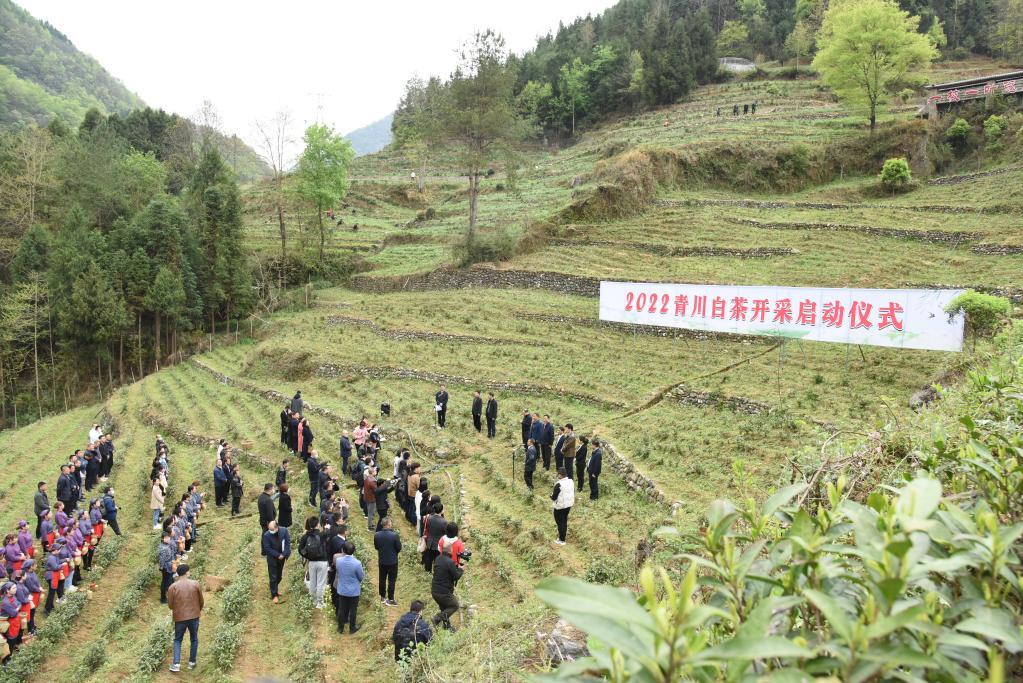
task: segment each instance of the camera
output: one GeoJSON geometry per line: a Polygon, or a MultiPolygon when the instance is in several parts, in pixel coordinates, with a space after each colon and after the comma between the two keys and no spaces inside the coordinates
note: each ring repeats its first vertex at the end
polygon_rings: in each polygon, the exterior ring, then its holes
{"type": "Polygon", "coordinates": [[[468,562],[470,559],[471,561],[472,553],[470,550],[464,550],[458,554],[458,558],[463,561],[468,562]]]}

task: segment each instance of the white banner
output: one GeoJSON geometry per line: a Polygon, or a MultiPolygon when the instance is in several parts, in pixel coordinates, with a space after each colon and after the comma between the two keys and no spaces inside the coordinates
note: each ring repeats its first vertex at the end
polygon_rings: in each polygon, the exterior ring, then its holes
{"type": "Polygon", "coordinates": [[[600,320],[738,334],[775,336],[817,341],[959,352],[962,346],[964,319],[961,314],[949,319],[943,308],[964,290],[864,289],[702,285],[613,282],[601,281],[599,314],[600,320]]]}

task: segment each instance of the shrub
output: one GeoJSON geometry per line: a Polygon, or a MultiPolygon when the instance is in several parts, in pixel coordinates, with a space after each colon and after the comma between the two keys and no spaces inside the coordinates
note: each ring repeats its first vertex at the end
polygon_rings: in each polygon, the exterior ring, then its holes
{"type": "Polygon", "coordinates": [[[958,118],[946,129],[945,138],[957,146],[962,146],[966,141],[971,131],[970,125],[964,118],[958,118]]]}
{"type": "Polygon", "coordinates": [[[212,660],[217,669],[225,674],[233,668],[236,652],[241,643],[243,624],[237,623],[224,626],[216,630],[211,647],[212,660]]]}
{"type": "Polygon", "coordinates": [[[915,95],[915,91],[911,88],[906,87],[899,92],[899,98],[903,104],[905,104],[912,100],[915,95]]]}
{"type": "Polygon", "coordinates": [[[990,336],[1011,313],[1011,302],[1005,298],[978,292],[971,289],[959,295],[946,306],[945,311],[950,318],[962,312],[966,318],[966,329],[971,336],[975,347],[977,337],[990,336]]]}
{"type": "Polygon", "coordinates": [[[989,149],[995,149],[1001,146],[1001,138],[1007,127],[1007,122],[1006,117],[994,114],[988,117],[983,124],[986,141],[989,149]]]}
{"type": "Polygon", "coordinates": [[[149,680],[161,665],[166,655],[167,647],[173,636],[173,628],[170,616],[158,617],[153,623],[145,639],[139,646],[137,670],[134,680],[149,680]]]}
{"type": "Polygon", "coordinates": [[[516,241],[513,235],[505,228],[494,232],[486,233],[475,233],[467,239],[462,247],[461,266],[468,266],[476,263],[508,260],[516,254],[516,241]]]}
{"type": "Polygon", "coordinates": [[[911,180],[911,174],[907,160],[904,158],[893,158],[885,161],[880,176],[881,184],[888,190],[893,192],[903,189],[908,186],[911,180]]]}

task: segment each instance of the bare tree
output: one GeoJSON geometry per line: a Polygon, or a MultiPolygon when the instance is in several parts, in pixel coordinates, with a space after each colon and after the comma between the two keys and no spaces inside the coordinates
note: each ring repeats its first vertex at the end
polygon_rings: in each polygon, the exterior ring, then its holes
{"type": "Polygon", "coordinates": [[[278,219],[281,243],[281,249],[278,286],[284,288],[284,274],[286,266],[287,238],[284,210],[285,190],[284,183],[287,170],[286,153],[293,141],[290,136],[291,117],[287,111],[281,110],[268,121],[255,121],[262,142],[261,147],[262,155],[271,168],[271,206],[278,219]]]}
{"type": "Polygon", "coordinates": [[[12,163],[5,173],[0,173],[0,209],[8,213],[10,221],[24,230],[35,222],[41,195],[56,186],[55,175],[55,165],[58,149],[49,131],[31,125],[11,137],[9,151],[12,163]]]}

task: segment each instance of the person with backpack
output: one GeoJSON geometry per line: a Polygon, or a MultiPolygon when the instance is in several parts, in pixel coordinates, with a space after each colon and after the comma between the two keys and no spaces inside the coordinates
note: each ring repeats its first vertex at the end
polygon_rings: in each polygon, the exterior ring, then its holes
{"type": "Polygon", "coordinates": [[[419,643],[428,644],[433,634],[429,624],[422,616],[422,611],[425,606],[423,602],[417,599],[412,601],[409,612],[401,616],[395,624],[392,634],[392,641],[395,646],[395,662],[399,661],[404,656],[410,655],[416,648],[419,643]]]}
{"type": "Polygon", "coordinates": [[[402,546],[398,532],[394,531],[389,517],[384,517],[381,521],[381,529],[374,534],[374,545],[378,553],[378,584],[381,603],[387,606],[397,606],[394,595],[398,569],[398,559],[402,546]]]}
{"type": "Polygon", "coordinates": [[[306,532],[299,541],[299,554],[306,562],[306,585],[316,609],[324,609],[324,591],[326,587],[328,568],[328,555],[327,547],[316,517],[310,517],[306,520],[305,527],[306,532]]]}

